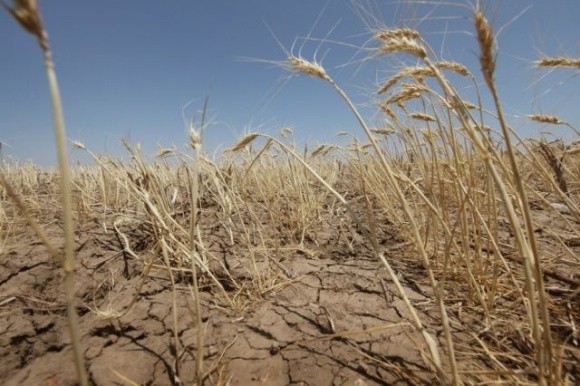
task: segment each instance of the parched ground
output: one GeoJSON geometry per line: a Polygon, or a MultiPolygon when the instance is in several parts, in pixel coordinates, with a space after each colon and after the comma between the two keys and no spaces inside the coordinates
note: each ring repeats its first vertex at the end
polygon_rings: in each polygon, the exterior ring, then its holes
{"type": "MultiPolygon", "coordinates": [[[[378,262],[367,256],[342,256],[339,252],[313,256],[301,253],[289,254],[283,263],[291,278],[259,299],[254,299],[238,313],[215,307],[209,295],[202,293],[204,360],[205,367],[216,367],[213,377],[231,378],[231,385],[265,384],[270,385],[305,384],[313,385],[336,384],[358,384],[430,383],[431,378],[426,371],[423,380],[416,375],[426,370],[419,349],[411,343],[411,338],[421,347],[421,339],[405,321],[407,310],[378,262]]],[[[178,285],[174,294],[170,281],[153,273],[140,291],[140,297],[127,314],[117,320],[106,320],[90,310],[98,288],[98,276],[107,275],[123,269],[119,251],[102,249],[102,238],[86,232],[77,243],[77,291],[84,304],[79,309],[84,348],[91,379],[98,385],[124,384],[122,376],[138,384],[176,384],[173,300],[177,305],[177,333],[182,349],[180,375],[184,382],[194,377],[197,352],[197,332],[191,312],[194,308],[189,290],[178,285]]],[[[42,245],[29,236],[10,246],[3,260],[0,280],[2,291],[0,378],[5,379],[7,385],[38,384],[73,384],[74,372],[60,285],[61,274],[42,245]]],[[[120,309],[126,307],[133,297],[140,280],[138,276],[120,281],[106,291],[106,297],[117,298],[111,306],[120,309]]],[[[417,302],[430,303],[419,286],[413,284],[414,289],[408,288],[409,297],[417,302]]]]}
{"type": "MultiPolygon", "coordinates": [[[[220,278],[232,304],[218,290],[202,280],[200,297],[202,350],[200,350],[194,298],[189,287],[190,277],[175,270],[174,286],[166,269],[155,264],[143,280],[143,265],[124,254],[121,242],[111,230],[87,220],[77,231],[76,243],[78,312],[87,368],[92,382],[97,385],[168,385],[191,384],[196,375],[196,360],[202,352],[205,384],[262,385],[360,385],[432,384],[436,381],[424,340],[411,326],[408,310],[381,264],[376,260],[356,226],[348,225],[338,232],[332,222],[316,229],[317,239],[303,246],[256,257],[255,263],[264,276],[256,279],[249,258],[229,252],[225,234],[210,231],[210,225],[204,230],[206,247],[222,258],[232,277],[220,278]],[[121,318],[106,318],[102,313],[113,310],[127,311],[121,318]]],[[[9,236],[0,261],[0,378],[4,385],[74,385],[75,376],[61,284],[62,274],[45,249],[29,229],[23,228],[9,236]]],[[[450,302],[448,308],[458,357],[466,380],[481,381],[493,365],[480,357],[475,338],[518,350],[531,358],[529,339],[508,329],[505,336],[491,336],[478,313],[450,302]]],[[[386,226],[381,231],[379,240],[427,329],[444,348],[440,319],[425,273],[412,255],[412,247],[386,226]]],[[[566,261],[562,269],[546,276],[554,302],[569,295],[580,280],[577,262],[566,261]]],[[[571,383],[578,381],[578,349],[564,358],[571,383]]],[[[136,249],[146,250],[147,238],[141,234],[138,224],[127,230],[136,249]]],[[[579,323],[579,300],[577,292],[568,300],[569,314],[561,317],[579,323]]],[[[560,335],[573,347],[578,347],[578,333],[563,327],[560,335]]],[[[46,227],[55,243],[59,243],[60,230],[54,223],[46,227]]],[[[514,369],[521,365],[514,360],[514,369]]]]}

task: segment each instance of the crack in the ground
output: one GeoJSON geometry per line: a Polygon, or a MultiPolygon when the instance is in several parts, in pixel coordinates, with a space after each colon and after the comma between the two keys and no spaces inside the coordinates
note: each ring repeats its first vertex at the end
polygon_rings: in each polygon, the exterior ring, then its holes
{"type": "Polygon", "coordinates": [[[119,337],[128,337],[132,339],[138,340],[144,338],[146,335],[146,333],[142,332],[136,336],[127,335],[134,331],[139,332],[135,327],[130,324],[122,325],[119,321],[119,326],[115,326],[112,322],[106,325],[94,328],[90,331],[90,335],[100,337],[106,338],[112,335],[119,337]]]}
{"type": "MultiPolygon", "coordinates": [[[[329,355],[325,352],[319,351],[312,347],[300,344],[299,346],[315,355],[326,357],[328,359],[332,362],[334,362],[344,368],[348,368],[364,377],[373,381],[381,385],[385,385],[386,386],[391,384],[378,377],[372,374],[367,370],[366,366],[360,366],[360,364],[356,366],[352,364],[346,360],[340,359],[337,354],[329,355]]],[[[334,347],[330,346],[330,352],[334,351],[334,347]]],[[[339,339],[339,341],[347,341],[343,338],[339,339]]]]}
{"type": "Polygon", "coordinates": [[[354,313],[353,311],[353,315],[361,317],[365,317],[378,320],[378,321],[390,323],[395,323],[395,321],[383,318],[379,316],[368,311],[359,312],[355,311],[354,313]]]}
{"type": "Polygon", "coordinates": [[[357,283],[353,283],[353,286],[360,292],[367,294],[379,295],[379,296],[383,297],[384,295],[383,291],[376,290],[370,289],[361,285],[357,283]]]}
{"type": "Polygon", "coordinates": [[[20,267],[18,271],[9,273],[7,277],[3,280],[0,281],[0,285],[4,285],[5,284],[13,278],[21,274],[22,273],[29,271],[39,266],[44,265],[49,263],[47,262],[42,261],[35,264],[20,267]]]}
{"type": "Polygon", "coordinates": [[[401,312],[396,304],[395,305],[394,303],[393,308],[398,317],[403,320],[407,320],[406,319],[403,315],[402,312],[401,312]]]}
{"type": "Polygon", "coordinates": [[[55,324],[52,320],[51,322],[46,325],[47,326],[39,327],[34,327],[34,329],[37,335],[40,335],[49,331],[54,327],[55,324]]]}
{"type": "Polygon", "coordinates": [[[171,385],[174,386],[181,386],[181,384],[175,376],[175,372],[173,366],[164,359],[162,355],[165,351],[158,353],[151,349],[132,337],[128,337],[134,345],[139,347],[159,360],[162,363],[166,370],[165,374],[168,378],[171,385]]]}
{"type": "Polygon", "coordinates": [[[247,324],[246,326],[252,331],[270,340],[275,341],[276,341],[275,337],[269,332],[258,326],[250,325],[252,324],[247,324]]]}
{"type": "Polygon", "coordinates": [[[24,342],[29,343],[28,340],[32,335],[26,334],[19,334],[10,338],[10,346],[17,346],[24,342]]]}
{"type": "MultiPolygon", "coordinates": [[[[322,325],[319,321],[314,319],[321,316],[314,313],[314,310],[308,309],[314,316],[314,318],[312,318],[302,314],[298,311],[291,309],[294,306],[284,305],[279,305],[284,308],[289,312],[299,317],[308,322],[313,326],[320,332],[324,334],[332,333],[330,329],[326,326],[322,325]]],[[[300,331],[306,334],[308,333],[302,330],[300,331]]],[[[308,334],[311,335],[313,334],[308,334]]]]}

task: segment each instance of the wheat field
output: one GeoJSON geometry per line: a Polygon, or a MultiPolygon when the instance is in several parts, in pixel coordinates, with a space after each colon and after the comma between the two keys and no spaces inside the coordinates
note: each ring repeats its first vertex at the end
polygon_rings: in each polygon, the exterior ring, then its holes
{"type": "MultiPolygon", "coordinates": [[[[198,120],[191,123],[187,148],[160,148],[154,160],[144,156],[138,144],[124,142],[129,161],[113,155],[97,154],[80,141],[72,141],[75,151],[85,152],[94,160],[90,165],[69,167],[60,98],[48,40],[35,1],[15,1],[10,11],[23,28],[37,38],[43,51],[55,114],[55,136],[59,149],[59,169],[51,170],[30,164],[6,163],[0,168],[0,326],[0,378],[7,384],[240,385],[511,384],[570,385],[580,382],[579,350],[580,296],[580,145],[579,141],[520,138],[507,121],[494,75],[496,67],[495,35],[482,9],[474,8],[472,16],[480,67],[472,70],[462,64],[436,57],[420,31],[408,28],[380,28],[372,32],[376,46],[371,56],[404,55],[414,60],[373,90],[377,113],[384,117],[384,127],[371,127],[347,94],[320,62],[292,54],[277,64],[284,70],[309,77],[336,92],[358,121],[360,130],[348,146],[317,144],[302,149],[288,127],[274,135],[250,131],[216,159],[204,152],[205,105],[198,120]],[[466,100],[456,82],[468,82],[490,96],[491,104],[466,100]]],[[[578,72],[580,60],[567,57],[541,57],[532,65],[578,72]]],[[[528,116],[530,124],[561,125],[577,137],[578,127],[557,117],[539,114],[528,116]]]]}

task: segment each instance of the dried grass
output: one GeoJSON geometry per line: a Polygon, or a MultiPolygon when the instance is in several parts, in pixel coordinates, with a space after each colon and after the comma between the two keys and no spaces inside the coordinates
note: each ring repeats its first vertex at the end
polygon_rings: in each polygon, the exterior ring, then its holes
{"type": "MultiPolygon", "coordinates": [[[[316,229],[330,218],[340,230],[345,219],[334,215],[342,211],[363,235],[364,244],[383,265],[408,308],[407,320],[400,321],[422,334],[426,346],[425,367],[443,384],[479,383],[560,384],[577,381],[576,365],[579,315],[573,305],[578,298],[577,282],[562,273],[562,261],[578,263],[580,177],[580,158],[577,144],[521,142],[507,127],[493,76],[495,69],[494,34],[482,10],[475,9],[474,21],[480,53],[481,73],[494,99],[496,119],[488,118],[485,123],[502,129],[496,138],[476,116],[488,111],[486,106],[469,103],[445,76],[443,69],[473,80],[476,73],[459,63],[435,59],[417,30],[405,28],[376,30],[373,35],[379,42],[378,54],[406,52],[415,56],[420,64],[403,68],[380,85],[378,95],[386,94],[376,107],[388,118],[384,127],[370,128],[353,103],[320,63],[291,55],[281,65],[289,71],[321,79],[336,90],[354,114],[366,137],[365,143],[354,141],[347,149],[324,143],[300,156],[285,127],[279,137],[249,132],[225,153],[219,164],[207,158],[202,149],[204,123],[189,130],[189,145],[195,154],[182,153],[177,147],[159,148],[156,161],[148,162],[137,147],[125,144],[133,160],[129,163],[94,155],[83,143],[73,142],[75,147],[92,155],[96,166],[72,171],[73,185],[78,193],[73,210],[77,221],[95,221],[109,227],[123,244],[123,253],[141,267],[141,278],[129,308],[138,302],[140,289],[155,269],[165,271],[174,287],[185,284],[193,300],[192,323],[197,329],[197,383],[204,383],[212,373],[219,372],[217,384],[230,382],[222,365],[204,365],[200,291],[209,291],[213,297],[212,306],[236,313],[247,310],[274,290],[293,283],[295,279],[283,265],[284,251],[297,250],[312,256],[320,252],[316,229]],[[395,258],[405,261],[414,282],[430,287],[431,295],[428,306],[418,304],[407,296],[407,289],[391,266],[391,250],[377,242],[383,216],[396,228],[407,252],[395,258]],[[242,266],[243,277],[205,245],[206,231],[199,226],[211,206],[215,224],[211,231],[220,233],[242,266]],[[419,318],[418,307],[435,308],[439,325],[419,318]],[[134,247],[135,227],[146,241],[141,251],[134,247]],[[443,332],[440,338],[431,333],[434,328],[443,332]],[[543,284],[552,279],[560,286],[543,284]],[[265,139],[263,147],[253,145],[265,139]],[[541,222],[549,214],[550,223],[541,222]]],[[[1,182],[12,201],[0,200],[0,215],[16,228],[40,213],[55,192],[55,175],[37,168],[27,166],[4,168],[1,182]]],[[[25,7],[13,12],[23,27],[36,34],[38,20],[29,17],[31,9],[25,7]]],[[[536,63],[540,66],[579,66],[571,58],[545,58],[536,63]]],[[[541,123],[570,125],[554,115],[528,115],[531,120],[541,123]]],[[[110,319],[124,314],[112,306],[94,305],[94,311],[110,319]]],[[[347,339],[356,332],[334,332],[324,339],[347,339]]],[[[39,229],[49,248],[56,249],[39,229]]],[[[374,361],[393,367],[382,359],[372,357],[374,361]]],[[[175,348],[179,346],[178,336],[173,337],[175,348]]],[[[179,357],[174,368],[179,374],[179,357]]]]}

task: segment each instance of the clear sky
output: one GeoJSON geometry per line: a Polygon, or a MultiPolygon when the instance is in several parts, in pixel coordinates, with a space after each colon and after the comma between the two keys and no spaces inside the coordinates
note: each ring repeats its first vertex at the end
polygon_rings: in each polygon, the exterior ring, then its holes
{"type": "MultiPolygon", "coordinates": [[[[190,101],[194,102],[185,112],[186,120],[202,106],[205,95],[210,93],[210,115],[214,123],[206,133],[205,144],[208,151],[231,146],[245,130],[256,130],[274,134],[283,126],[292,126],[297,143],[339,142],[336,132],[349,131],[358,135],[360,131],[351,115],[335,93],[320,80],[303,77],[288,78],[284,70],[260,61],[282,61],[286,56],[276,39],[289,49],[296,38],[311,35],[309,41],[297,40],[295,51],[310,59],[318,47],[318,55],[329,74],[347,90],[369,118],[373,117],[376,85],[398,70],[395,62],[382,60],[363,61],[371,53],[357,48],[369,40],[368,26],[416,26],[423,33],[435,51],[445,59],[462,61],[474,71],[478,70],[477,47],[473,35],[472,15],[466,1],[428,2],[424,5],[411,1],[285,0],[196,0],[147,1],[143,0],[39,1],[52,47],[62,94],[69,138],[82,141],[96,153],[123,154],[122,137],[141,143],[146,154],[154,155],[157,144],[182,147],[187,141],[182,110],[190,101]],[[319,48],[319,39],[327,39],[319,48]]],[[[580,82],[578,69],[549,71],[535,69],[530,63],[542,54],[580,57],[580,0],[490,0],[484,2],[484,9],[499,35],[498,84],[510,121],[522,136],[529,137],[548,129],[560,136],[572,137],[569,132],[531,123],[521,117],[531,113],[554,114],[578,126],[580,122],[580,82]]],[[[12,146],[3,148],[5,155],[45,165],[55,165],[52,118],[42,57],[33,37],[20,29],[2,9],[0,15],[0,140],[12,146]]],[[[76,151],[71,151],[72,160],[85,159],[76,151]]]]}

